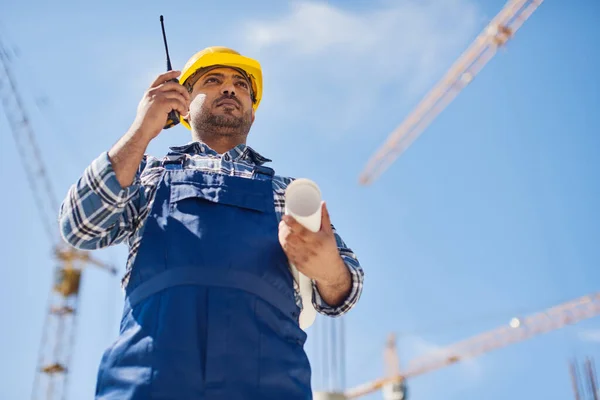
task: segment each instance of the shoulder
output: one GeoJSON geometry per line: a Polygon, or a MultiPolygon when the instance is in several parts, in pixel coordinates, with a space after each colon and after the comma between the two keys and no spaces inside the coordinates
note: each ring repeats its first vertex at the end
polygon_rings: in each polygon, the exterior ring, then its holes
{"type": "Polygon", "coordinates": [[[274,197],[274,203],[276,212],[280,214],[284,212],[285,204],[285,192],[288,185],[293,182],[295,178],[277,175],[274,175],[272,180],[274,197]]]}
{"type": "Polygon", "coordinates": [[[284,176],[274,175],[273,180],[273,185],[275,190],[278,191],[284,192],[288,185],[296,179],[296,178],[284,176]]]}
{"type": "Polygon", "coordinates": [[[155,183],[158,179],[164,170],[161,164],[161,159],[157,157],[148,154],[144,154],[141,161],[138,173],[141,183],[145,185],[155,183]]]}
{"type": "Polygon", "coordinates": [[[161,161],[161,159],[152,155],[148,154],[144,154],[142,158],[142,161],[140,166],[142,170],[142,172],[147,169],[155,168],[160,167],[161,161]]]}

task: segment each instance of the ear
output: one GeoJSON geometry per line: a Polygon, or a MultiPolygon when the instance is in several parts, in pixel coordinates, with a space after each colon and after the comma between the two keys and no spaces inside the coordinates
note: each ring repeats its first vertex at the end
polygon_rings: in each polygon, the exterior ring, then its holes
{"type": "Polygon", "coordinates": [[[182,117],[183,120],[189,124],[190,124],[189,118],[190,108],[189,106],[188,106],[186,115],[182,117]]]}

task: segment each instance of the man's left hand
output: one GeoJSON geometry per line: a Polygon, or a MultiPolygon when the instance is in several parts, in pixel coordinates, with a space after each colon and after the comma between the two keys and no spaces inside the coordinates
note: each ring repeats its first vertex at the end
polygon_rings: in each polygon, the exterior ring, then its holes
{"type": "Polygon", "coordinates": [[[304,275],[314,280],[321,287],[338,288],[344,293],[350,283],[350,274],[339,252],[326,205],[323,202],[322,207],[321,229],[317,232],[312,232],[306,228],[289,215],[284,215],[279,225],[279,241],[290,262],[304,275]]]}

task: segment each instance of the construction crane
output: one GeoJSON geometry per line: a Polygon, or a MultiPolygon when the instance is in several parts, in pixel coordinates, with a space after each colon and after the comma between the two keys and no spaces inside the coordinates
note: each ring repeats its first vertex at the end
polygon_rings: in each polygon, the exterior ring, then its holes
{"type": "Polygon", "coordinates": [[[0,38],[0,95],[2,102],[2,108],[7,119],[15,141],[24,170],[46,233],[52,245],[54,259],[57,264],[53,281],[48,300],[47,310],[32,393],[32,399],[57,400],[66,398],[70,360],[75,337],[75,329],[82,271],[86,265],[93,265],[106,270],[112,274],[116,274],[116,269],[93,258],[87,253],[65,245],[60,239],[55,217],[49,217],[57,215],[59,205],[45,167],[34,133],[30,119],[27,114],[11,68],[11,53],[0,38]]]}
{"type": "Polygon", "coordinates": [[[385,400],[406,400],[406,390],[405,381],[409,378],[413,378],[437,370],[464,360],[474,358],[496,349],[529,339],[535,336],[561,328],[600,315],[600,291],[553,307],[545,311],[534,314],[524,318],[513,318],[509,324],[473,337],[425,355],[410,362],[406,370],[400,373],[396,372],[399,367],[393,335],[388,341],[384,355],[388,369],[388,376],[360,385],[345,392],[345,399],[355,399],[377,391],[383,389],[387,396],[385,400]]]}
{"type": "Polygon", "coordinates": [[[476,75],[490,60],[495,54],[497,49],[505,45],[508,41],[544,0],[510,0],[478,36],[472,44],[459,58],[442,78],[421,101],[407,118],[391,133],[386,141],[369,161],[359,178],[360,184],[365,185],[370,184],[386,170],[400,154],[407,149],[442,110],[456,97],[458,93],[472,81],[476,75]]]}
{"type": "MultiPolygon", "coordinates": [[[[384,360],[386,372],[386,376],[393,379],[395,377],[401,375],[400,366],[400,362],[396,345],[396,338],[393,333],[388,336],[384,352],[384,360]]],[[[406,382],[403,378],[402,380],[394,380],[393,382],[382,387],[384,400],[406,400],[407,394],[406,382]]]]}
{"type": "Polygon", "coordinates": [[[597,382],[597,377],[593,358],[587,357],[586,358],[583,368],[583,378],[581,378],[576,359],[569,362],[569,368],[574,396],[574,400],[597,400],[600,398],[600,394],[597,382]]]}

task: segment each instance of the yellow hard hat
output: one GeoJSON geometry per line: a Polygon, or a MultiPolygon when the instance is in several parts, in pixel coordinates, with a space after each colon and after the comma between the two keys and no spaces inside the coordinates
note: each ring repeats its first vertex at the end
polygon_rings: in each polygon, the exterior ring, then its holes
{"type": "MultiPolygon", "coordinates": [[[[186,63],[181,71],[181,75],[178,82],[183,85],[195,72],[202,68],[213,66],[225,66],[240,69],[247,74],[251,82],[253,97],[253,110],[257,109],[262,97],[262,71],[259,62],[253,59],[243,56],[236,51],[226,47],[218,46],[213,46],[202,50],[193,55],[186,63]]],[[[180,120],[183,125],[190,129],[190,125],[181,116],[180,120]]]]}

